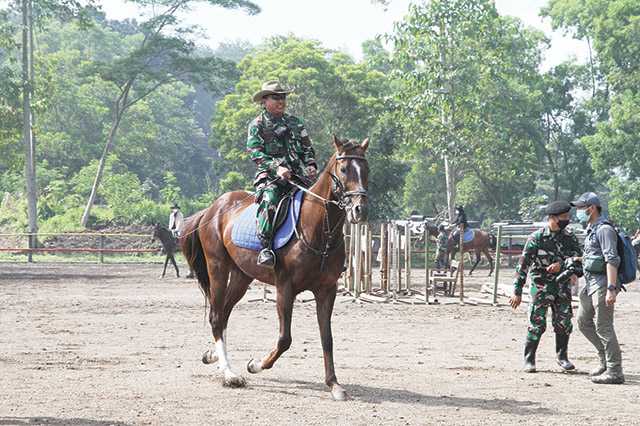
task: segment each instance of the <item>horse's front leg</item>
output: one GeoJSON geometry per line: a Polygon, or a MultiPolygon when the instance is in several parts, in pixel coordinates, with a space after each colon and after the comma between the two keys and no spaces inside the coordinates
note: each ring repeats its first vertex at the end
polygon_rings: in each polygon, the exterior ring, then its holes
{"type": "Polygon", "coordinates": [[[332,313],[336,296],[336,284],[328,288],[322,288],[314,292],[316,303],[317,318],[319,326],[325,369],[325,383],[330,388],[333,398],[338,401],[342,401],[347,399],[347,395],[343,387],[338,383],[335,372],[333,356],[333,340],[331,326],[331,321],[332,313]]]}
{"type": "Polygon", "coordinates": [[[165,259],[163,270],[161,277],[162,278],[164,278],[166,273],[166,271],[169,259],[169,255],[167,255],[165,259]]]}
{"type": "Polygon", "coordinates": [[[250,360],[247,366],[247,370],[251,373],[258,373],[265,369],[270,369],[277,360],[291,345],[292,340],[291,333],[291,326],[294,295],[292,285],[289,281],[277,286],[277,292],[276,301],[279,320],[279,335],[276,346],[267,356],[260,361],[250,360]]]}

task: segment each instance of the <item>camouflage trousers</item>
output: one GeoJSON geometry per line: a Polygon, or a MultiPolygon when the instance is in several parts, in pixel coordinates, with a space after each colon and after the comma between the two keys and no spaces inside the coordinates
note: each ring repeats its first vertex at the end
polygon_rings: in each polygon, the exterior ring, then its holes
{"type": "Polygon", "coordinates": [[[553,328],[556,333],[564,333],[568,335],[572,332],[572,322],[573,312],[571,304],[572,297],[570,287],[563,285],[559,288],[554,284],[543,286],[537,286],[532,282],[531,289],[531,301],[529,313],[529,323],[527,339],[538,341],[546,329],[546,316],[548,308],[551,307],[553,328]]]}
{"type": "Polygon", "coordinates": [[[261,182],[256,185],[256,202],[258,203],[257,214],[257,235],[263,245],[270,244],[274,234],[274,224],[276,211],[280,201],[290,189],[289,187],[275,182],[270,183],[268,182],[261,182]]]}

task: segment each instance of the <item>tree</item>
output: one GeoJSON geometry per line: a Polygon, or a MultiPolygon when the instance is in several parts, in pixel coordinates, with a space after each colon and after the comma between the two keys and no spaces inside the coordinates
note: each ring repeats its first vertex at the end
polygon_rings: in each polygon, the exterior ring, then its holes
{"type": "MultiPolygon", "coordinates": [[[[236,71],[233,64],[213,56],[195,56],[195,44],[191,39],[194,30],[180,25],[179,14],[198,1],[194,0],[167,0],[159,1],[137,0],[138,4],[145,6],[152,3],[156,6],[165,7],[164,11],[142,23],[139,28],[143,35],[137,47],[124,56],[113,61],[97,64],[95,71],[103,80],[113,83],[117,89],[111,112],[112,116],[111,125],[88,200],[81,221],[81,226],[86,226],[102,177],[106,159],[114,144],[118,130],[128,110],[162,86],[181,81],[202,84],[211,90],[219,89],[219,84],[236,71]]],[[[251,14],[259,12],[259,8],[253,2],[242,0],[205,0],[207,4],[229,8],[240,8],[251,14]]]]}
{"type": "MultiPolygon", "coordinates": [[[[640,45],[640,4],[632,0],[551,0],[543,13],[551,18],[554,27],[564,29],[580,39],[584,39],[595,52],[590,58],[593,91],[590,99],[585,103],[591,113],[589,117],[596,130],[582,137],[581,141],[589,152],[596,178],[607,181],[607,187],[611,190],[610,208],[621,213],[620,206],[627,205],[634,209],[636,197],[631,200],[627,198],[631,193],[622,188],[637,188],[640,183],[640,157],[638,153],[638,141],[640,137],[640,45]]],[[[626,212],[620,215],[621,224],[630,227],[637,225],[631,219],[638,212],[626,212]]]]}
{"type": "Polygon", "coordinates": [[[250,100],[263,81],[277,79],[296,90],[288,98],[288,112],[302,118],[311,136],[320,165],[334,152],[329,138],[332,133],[359,140],[371,136],[371,147],[368,152],[370,167],[372,217],[383,215],[392,210],[390,199],[397,201],[392,194],[401,184],[404,173],[398,173],[399,165],[393,157],[396,138],[396,127],[386,114],[388,107],[383,99],[389,90],[386,75],[365,63],[355,63],[353,59],[343,53],[323,48],[319,42],[289,36],[270,39],[242,60],[238,66],[241,74],[234,91],[225,96],[218,104],[212,125],[212,139],[222,158],[217,164],[217,172],[222,184],[220,189],[231,189],[231,183],[240,189],[251,185],[255,169],[246,152],[246,137],[247,125],[260,112],[260,106],[250,100]],[[378,186],[375,182],[385,182],[378,186]]]}
{"type": "Polygon", "coordinates": [[[460,190],[460,202],[481,207],[491,216],[517,217],[519,198],[533,191],[535,163],[534,141],[542,136],[537,125],[540,114],[537,87],[539,76],[537,69],[540,61],[541,34],[524,28],[518,20],[499,16],[491,0],[435,0],[426,4],[415,4],[410,7],[409,13],[388,38],[393,44],[394,74],[397,104],[399,108],[398,121],[402,124],[406,138],[404,149],[415,157],[446,158],[444,171],[447,176],[448,207],[451,216],[456,197],[455,189],[460,190]]]}

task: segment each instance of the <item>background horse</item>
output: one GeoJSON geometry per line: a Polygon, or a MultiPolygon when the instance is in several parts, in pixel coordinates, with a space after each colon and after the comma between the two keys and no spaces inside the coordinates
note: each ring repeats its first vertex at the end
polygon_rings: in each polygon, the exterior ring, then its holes
{"type": "Polygon", "coordinates": [[[161,278],[165,277],[168,262],[171,261],[175,269],[177,277],[180,277],[178,267],[174,256],[178,249],[178,244],[171,231],[165,227],[157,223],[155,223],[151,242],[153,242],[157,239],[160,241],[166,256],[162,273],[161,278]]]}
{"type": "Polygon", "coordinates": [[[274,270],[256,265],[257,251],[236,247],[231,240],[233,223],[243,210],[255,202],[255,196],[243,191],[230,192],[221,196],[207,209],[197,214],[185,225],[182,243],[183,252],[188,260],[210,305],[209,318],[212,330],[215,350],[205,352],[202,362],[209,363],[217,361],[224,376],[223,385],[238,387],[245,386],[245,379],[232,371],[226,348],[226,328],[231,311],[247,290],[250,283],[255,279],[275,286],[277,310],[279,321],[279,335],[274,349],[260,361],[252,360],[246,365],[249,373],[257,373],[270,368],[292,343],[291,326],[293,303],[298,293],[309,290],[314,293],[325,366],[325,382],[336,400],[346,400],[346,393],[337,380],[334,369],[331,318],[337,290],[337,281],[343,270],[345,258],[344,238],[342,230],[345,219],[353,223],[365,221],[367,216],[368,167],[365,156],[368,139],[359,144],[353,141],[341,140],[334,136],[333,141],[336,151],[310,190],[315,196],[306,193],[296,228],[296,237],[278,251],[274,270]]]}
{"type": "MultiPolygon", "coordinates": [[[[469,272],[470,276],[481,260],[481,253],[484,254],[489,263],[490,267],[489,276],[491,276],[493,271],[493,260],[489,250],[496,246],[496,237],[488,232],[477,229],[474,229],[474,236],[471,241],[463,243],[463,252],[475,251],[476,260],[469,272]]],[[[455,232],[451,232],[448,239],[447,246],[447,259],[458,250],[459,242],[459,235],[455,232]]]]}

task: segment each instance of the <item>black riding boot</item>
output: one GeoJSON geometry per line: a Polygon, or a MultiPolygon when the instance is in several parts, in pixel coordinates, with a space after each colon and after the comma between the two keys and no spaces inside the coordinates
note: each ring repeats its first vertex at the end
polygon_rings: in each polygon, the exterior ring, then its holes
{"type": "Polygon", "coordinates": [[[257,263],[258,265],[270,268],[274,268],[276,260],[275,253],[271,249],[271,241],[267,240],[261,238],[260,240],[262,244],[263,248],[259,253],[257,259],[257,263]]]}
{"type": "Polygon", "coordinates": [[[568,360],[568,354],[567,356],[568,349],[569,335],[563,332],[556,332],[555,336],[556,344],[557,362],[560,367],[565,371],[574,370],[575,366],[568,360]]]}
{"type": "Polygon", "coordinates": [[[524,371],[528,373],[536,373],[535,357],[536,359],[536,351],[539,344],[539,340],[535,340],[537,341],[527,339],[525,344],[524,357],[524,371]]]}

